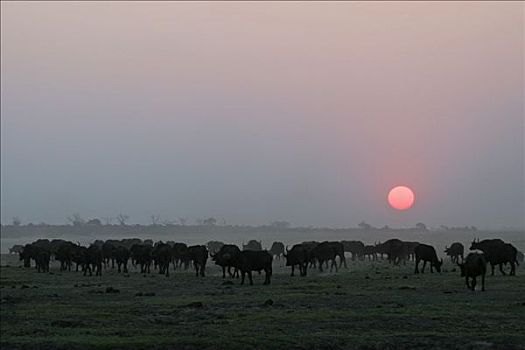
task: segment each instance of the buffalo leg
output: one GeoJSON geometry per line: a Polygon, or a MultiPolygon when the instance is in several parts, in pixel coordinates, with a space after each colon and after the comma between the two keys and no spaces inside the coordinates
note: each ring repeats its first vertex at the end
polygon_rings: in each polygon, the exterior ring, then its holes
{"type": "MultiPolygon", "coordinates": [[[[294,273],[295,265],[293,265],[291,266],[292,270],[291,273],[291,277],[295,276],[294,275],[294,273]]],[[[302,274],[302,269],[300,266],[300,271],[301,271],[300,273],[302,274]]]]}
{"type": "Polygon", "coordinates": [[[485,291],[485,274],[482,274],[481,277],[482,289],[480,290],[485,291]]]}
{"type": "Polygon", "coordinates": [[[271,267],[267,269],[265,269],[265,284],[270,284],[270,279],[272,274],[272,270],[271,267]]]}
{"type": "Polygon", "coordinates": [[[250,284],[251,285],[253,285],[252,271],[248,271],[248,276],[250,284]]]}
{"type": "Polygon", "coordinates": [[[416,258],[415,268],[415,272],[413,273],[418,274],[419,272],[419,268],[418,270],[419,261],[421,260],[417,259],[416,258]]]}
{"type": "Polygon", "coordinates": [[[499,269],[502,274],[502,275],[506,275],[506,274],[503,269],[503,264],[499,264],[499,269]]]}
{"type": "Polygon", "coordinates": [[[423,260],[423,264],[421,273],[425,273],[424,272],[427,262],[426,260],[423,260]]]}
{"type": "Polygon", "coordinates": [[[195,261],[194,263],[194,267],[196,271],[196,275],[198,278],[199,274],[199,268],[197,263],[195,261]]]}
{"type": "Polygon", "coordinates": [[[473,291],[475,290],[476,282],[476,276],[473,276],[472,281],[471,290],[473,291]]]}

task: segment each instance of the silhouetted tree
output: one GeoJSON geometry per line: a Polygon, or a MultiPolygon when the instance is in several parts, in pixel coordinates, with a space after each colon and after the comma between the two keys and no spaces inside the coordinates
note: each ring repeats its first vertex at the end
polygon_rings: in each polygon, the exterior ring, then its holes
{"type": "Polygon", "coordinates": [[[363,229],[366,230],[371,229],[372,227],[372,226],[364,221],[361,221],[358,225],[358,227],[363,229]]]}
{"type": "Polygon", "coordinates": [[[160,216],[156,215],[151,215],[150,218],[153,226],[155,226],[159,224],[160,220],[160,216]]]}
{"type": "Polygon", "coordinates": [[[18,216],[14,216],[16,217],[13,217],[12,221],[12,225],[15,226],[20,226],[21,224],[21,220],[18,216]]]}
{"type": "Polygon", "coordinates": [[[289,222],[285,221],[281,221],[277,220],[270,223],[270,227],[280,229],[285,229],[290,227],[291,225],[289,222]]]}
{"type": "Polygon", "coordinates": [[[202,222],[203,225],[210,226],[215,226],[217,222],[217,220],[213,217],[209,217],[211,218],[204,219],[202,222]]]}
{"type": "Polygon", "coordinates": [[[125,226],[126,224],[126,222],[129,218],[129,216],[121,213],[122,214],[119,214],[116,218],[120,225],[125,226]]]}
{"type": "Polygon", "coordinates": [[[79,213],[75,213],[73,214],[66,219],[74,226],[80,226],[84,224],[85,222],[85,221],[81,216],[79,213]]]}
{"type": "Polygon", "coordinates": [[[99,226],[103,225],[102,224],[101,220],[97,218],[93,218],[95,219],[92,219],[88,221],[87,222],[88,225],[99,226]]]}
{"type": "Polygon", "coordinates": [[[420,222],[416,224],[416,228],[422,230],[426,231],[427,229],[426,225],[424,223],[420,222]]]}

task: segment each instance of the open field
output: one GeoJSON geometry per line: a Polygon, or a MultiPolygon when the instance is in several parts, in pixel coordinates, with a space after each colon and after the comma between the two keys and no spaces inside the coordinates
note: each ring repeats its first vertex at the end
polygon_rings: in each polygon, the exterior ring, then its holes
{"type": "Polygon", "coordinates": [[[525,348],[525,269],[520,266],[515,277],[495,275],[487,278],[487,292],[470,292],[451,264],[446,261],[444,273],[436,274],[413,275],[413,262],[401,267],[390,266],[385,262],[349,262],[349,269],[330,274],[310,270],[306,278],[290,277],[288,269],[275,262],[272,285],[262,286],[263,276],[254,275],[255,286],[240,285],[238,280],[225,283],[216,266],[209,266],[206,278],[198,278],[190,271],[172,273],[169,278],[154,273],[144,276],[131,269],[128,276],[107,269],[101,277],[85,277],[79,272],[60,272],[55,264],[49,274],[39,274],[33,269],[20,268],[17,256],[3,254],[1,271],[1,349],[194,349],[198,348],[221,349],[413,349],[422,348],[451,349],[500,349],[525,348]]]}

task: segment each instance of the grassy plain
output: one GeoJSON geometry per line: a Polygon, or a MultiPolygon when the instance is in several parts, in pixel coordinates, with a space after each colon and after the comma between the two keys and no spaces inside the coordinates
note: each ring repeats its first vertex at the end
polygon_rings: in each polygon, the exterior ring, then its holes
{"type": "Polygon", "coordinates": [[[464,281],[448,262],[443,273],[413,275],[413,263],[394,268],[385,262],[349,262],[349,268],[335,273],[320,273],[310,270],[307,278],[289,277],[289,270],[276,261],[271,286],[262,286],[263,276],[254,275],[255,286],[241,285],[238,280],[222,279],[217,267],[209,266],[206,278],[198,278],[190,271],[177,271],[167,278],[154,273],[144,276],[131,269],[128,276],[106,269],[101,277],[85,277],[79,272],[60,272],[55,264],[49,274],[38,274],[35,269],[20,268],[16,256],[2,255],[0,286],[1,301],[0,323],[1,349],[328,349],[525,349],[525,269],[521,265],[515,277],[497,275],[487,278],[486,292],[466,290],[464,281]]]}

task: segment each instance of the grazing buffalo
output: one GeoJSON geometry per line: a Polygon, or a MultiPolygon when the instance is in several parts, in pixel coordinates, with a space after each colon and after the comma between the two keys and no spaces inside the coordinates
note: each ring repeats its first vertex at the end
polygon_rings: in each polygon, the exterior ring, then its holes
{"type": "Polygon", "coordinates": [[[172,255],[173,265],[174,269],[183,265],[184,264],[185,269],[187,269],[189,265],[190,261],[188,250],[188,246],[186,244],[182,243],[174,243],[172,247],[172,255]]]}
{"type": "Polygon", "coordinates": [[[120,245],[115,249],[114,254],[115,259],[117,266],[117,270],[119,274],[122,270],[122,272],[127,273],[128,271],[127,265],[130,258],[131,254],[130,250],[126,247],[122,245],[120,245]]]}
{"type": "Polygon", "coordinates": [[[251,250],[252,251],[262,251],[262,245],[261,241],[251,240],[245,245],[243,243],[243,251],[251,250]]]}
{"type": "Polygon", "coordinates": [[[159,274],[165,274],[166,277],[169,277],[169,266],[172,259],[172,248],[169,244],[161,243],[156,244],[152,251],[152,256],[155,260],[155,264],[159,266],[159,274]]]}
{"type": "Polygon", "coordinates": [[[108,240],[103,243],[101,247],[103,258],[103,264],[105,268],[109,268],[109,262],[111,262],[111,267],[113,270],[115,262],[115,258],[114,254],[116,247],[113,241],[109,240],[108,240]]]}
{"type": "Polygon", "coordinates": [[[152,256],[152,246],[148,245],[140,244],[135,244],[130,248],[132,263],[134,265],[140,265],[141,273],[150,273],[150,269],[153,257],[152,256]]]}
{"type": "Polygon", "coordinates": [[[461,243],[457,242],[455,242],[449,247],[445,247],[445,251],[446,255],[451,257],[451,262],[454,263],[458,263],[460,257],[462,262],[464,258],[464,247],[461,243]]]}
{"type": "Polygon", "coordinates": [[[395,265],[399,265],[402,261],[405,265],[409,254],[408,247],[405,243],[398,239],[390,239],[385,242],[381,244],[381,243],[377,246],[378,252],[382,255],[383,253],[387,254],[389,262],[395,265]]]}
{"type": "Polygon", "coordinates": [[[376,256],[377,251],[376,246],[372,245],[365,245],[364,250],[364,256],[365,258],[368,257],[368,260],[376,260],[377,258],[377,254],[376,256]]]}
{"type": "Polygon", "coordinates": [[[118,245],[126,247],[129,251],[133,245],[140,245],[143,243],[141,239],[137,238],[127,238],[120,240],[120,241],[118,245]]]}
{"type": "Polygon", "coordinates": [[[316,267],[316,259],[313,255],[313,250],[316,246],[320,244],[320,242],[316,241],[305,241],[301,243],[308,251],[308,259],[310,267],[316,267]]]}
{"type": "Polygon", "coordinates": [[[284,255],[285,251],[285,247],[283,243],[281,242],[273,242],[269,252],[272,256],[273,257],[280,260],[284,255]]]}
{"type": "Polygon", "coordinates": [[[340,261],[339,266],[339,268],[344,265],[345,268],[349,268],[347,266],[345,255],[344,247],[342,243],[337,241],[332,241],[328,242],[334,251],[336,257],[339,257],[340,261]]]}
{"type": "Polygon", "coordinates": [[[463,263],[457,263],[461,270],[461,277],[465,277],[466,286],[474,292],[476,284],[476,277],[481,276],[482,287],[482,291],[485,291],[485,285],[486,265],[487,263],[484,254],[476,253],[469,253],[463,263]],[[469,278],[473,279],[470,285],[469,283],[469,278]]]}
{"type": "Polygon", "coordinates": [[[36,247],[33,253],[34,253],[34,258],[36,265],[37,271],[40,272],[49,272],[50,258],[50,251],[44,248],[36,247]]]}
{"type": "Polygon", "coordinates": [[[68,242],[62,239],[54,239],[49,242],[48,249],[52,257],[53,256],[54,256],[56,260],[56,253],[57,253],[59,248],[65,243],[68,242]]]}
{"type": "Polygon", "coordinates": [[[303,277],[307,275],[307,270],[309,259],[310,250],[307,245],[303,244],[297,244],[292,247],[291,251],[286,248],[286,253],[284,256],[286,259],[286,266],[291,266],[292,270],[291,272],[291,276],[294,276],[295,265],[299,267],[300,275],[303,277]]]}
{"type": "Polygon", "coordinates": [[[219,241],[209,241],[206,245],[207,248],[210,254],[216,254],[224,245],[224,243],[219,241]]]}
{"type": "Polygon", "coordinates": [[[420,244],[419,242],[407,241],[403,241],[404,246],[405,245],[406,252],[408,259],[409,260],[415,260],[415,248],[420,244]]]}
{"type": "Polygon", "coordinates": [[[191,261],[193,261],[193,264],[196,271],[196,276],[200,276],[205,277],[205,270],[206,264],[208,257],[208,251],[205,245],[196,245],[188,247],[188,254],[191,261]]]}
{"type": "Polygon", "coordinates": [[[24,262],[23,263],[24,267],[29,268],[31,265],[31,259],[34,259],[33,255],[34,246],[31,244],[26,244],[19,252],[19,260],[24,262]]]}
{"type": "Polygon", "coordinates": [[[344,248],[344,252],[352,253],[351,254],[352,261],[354,261],[357,259],[363,259],[365,254],[365,246],[363,242],[359,241],[344,241],[346,240],[340,242],[342,243],[344,248]]]}
{"type": "Polygon", "coordinates": [[[311,252],[312,257],[318,262],[319,266],[319,271],[322,272],[323,270],[323,264],[331,261],[330,271],[331,273],[334,266],[337,273],[338,269],[338,265],[337,267],[336,257],[338,254],[337,248],[332,242],[324,241],[326,242],[319,243],[311,252]]]}
{"type": "Polygon", "coordinates": [[[18,254],[23,250],[24,246],[22,245],[14,245],[10,248],[9,249],[9,254],[18,254]]]}
{"type": "Polygon", "coordinates": [[[259,272],[263,270],[265,271],[265,278],[264,285],[270,284],[270,280],[272,273],[272,258],[271,254],[266,251],[258,251],[246,250],[239,253],[236,258],[234,262],[234,266],[241,271],[241,284],[244,284],[245,276],[247,273],[249,279],[250,285],[253,285],[252,271],[257,271],[259,272]]]}
{"type": "Polygon", "coordinates": [[[83,250],[84,256],[84,267],[83,265],[84,277],[89,271],[89,275],[92,276],[92,271],[95,270],[95,276],[101,276],[102,271],[103,259],[103,255],[101,247],[92,243],[87,249],[83,250]]]}
{"type": "Polygon", "coordinates": [[[423,273],[427,262],[430,262],[430,272],[433,273],[433,269],[435,266],[437,272],[441,272],[441,267],[444,260],[439,261],[437,256],[436,251],[432,246],[424,244],[419,244],[415,249],[416,262],[415,267],[415,274],[419,273],[418,266],[420,261],[423,261],[423,264],[421,272],[423,273]]]}
{"type": "Polygon", "coordinates": [[[66,270],[71,271],[72,264],[75,254],[76,249],[76,245],[71,242],[63,242],[58,248],[55,254],[55,259],[60,262],[60,271],[64,271],[66,270]]]}
{"type": "Polygon", "coordinates": [[[31,244],[26,244],[23,248],[19,253],[19,259],[24,261],[24,267],[31,267],[31,259],[35,260],[35,266],[38,272],[49,272],[50,254],[48,249],[48,245],[35,245],[35,243],[31,244]]]}
{"type": "Polygon", "coordinates": [[[83,252],[88,248],[80,246],[80,244],[74,244],[73,250],[72,253],[72,262],[76,264],[76,267],[75,271],[78,272],[80,266],[83,271],[85,256],[86,254],[83,252]]]}
{"type": "Polygon", "coordinates": [[[488,239],[481,241],[473,241],[469,250],[481,250],[485,254],[485,258],[491,266],[491,275],[494,275],[494,269],[496,265],[499,265],[500,272],[504,275],[506,274],[503,270],[503,265],[509,263],[511,267],[510,275],[515,275],[515,269],[517,261],[517,250],[514,246],[499,239],[488,239]]]}
{"type": "Polygon", "coordinates": [[[226,268],[230,277],[239,277],[238,269],[235,269],[233,276],[231,272],[231,267],[234,267],[234,262],[238,254],[242,251],[235,245],[227,244],[222,246],[220,250],[216,254],[210,253],[210,255],[215,264],[222,267],[223,277],[224,279],[226,276],[226,268]]]}

